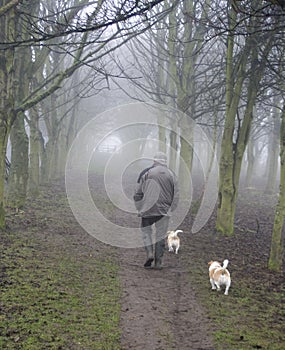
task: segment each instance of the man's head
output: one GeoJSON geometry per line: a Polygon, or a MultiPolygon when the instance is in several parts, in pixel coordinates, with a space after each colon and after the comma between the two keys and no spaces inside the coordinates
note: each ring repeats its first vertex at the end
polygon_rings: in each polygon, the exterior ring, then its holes
{"type": "Polygon", "coordinates": [[[158,163],[162,165],[166,165],[167,163],[167,157],[165,153],[163,152],[157,152],[154,156],[154,162],[158,163]]]}

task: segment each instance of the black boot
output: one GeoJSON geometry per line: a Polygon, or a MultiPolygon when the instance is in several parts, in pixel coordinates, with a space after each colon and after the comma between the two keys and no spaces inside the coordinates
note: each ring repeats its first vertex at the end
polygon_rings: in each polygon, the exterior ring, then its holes
{"type": "Polygon", "coordinates": [[[155,263],[154,268],[160,270],[162,269],[162,258],[164,253],[165,245],[165,240],[163,239],[155,244],[155,263]]]}
{"type": "Polygon", "coordinates": [[[162,268],[162,259],[160,258],[156,258],[155,260],[155,264],[153,268],[159,270],[163,269],[162,268]]]}
{"type": "Polygon", "coordinates": [[[154,261],[153,250],[153,249],[152,245],[148,245],[150,246],[145,246],[145,248],[147,255],[147,259],[144,265],[145,268],[151,268],[152,262],[154,261]]]}

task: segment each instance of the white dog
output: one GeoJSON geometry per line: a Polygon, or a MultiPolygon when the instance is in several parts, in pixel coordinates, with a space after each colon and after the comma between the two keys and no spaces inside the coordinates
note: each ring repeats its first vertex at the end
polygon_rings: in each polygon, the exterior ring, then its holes
{"type": "Polygon", "coordinates": [[[223,262],[223,267],[219,262],[215,261],[211,261],[208,263],[209,267],[209,273],[210,281],[212,288],[212,290],[216,290],[220,291],[222,285],[225,286],[225,293],[223,294],[227,295],[231,284],[231,279],[229,271],[227,269],[227,265],[228,267],[229,260],[225,259],[223,262]]]}
{"type": "Polygon", "coordinates": [[[180,247],[180,239],[177,234],[180,232],[182,233],[184,231],[180,230],[175,230],[177,231],[168,231],[167,234],[168,234],[167,241],[168,246],[169,250],[169,252],[174,252],[174,248],[175,250],[175,254],[178,254],[178,251],[180,247]]]}

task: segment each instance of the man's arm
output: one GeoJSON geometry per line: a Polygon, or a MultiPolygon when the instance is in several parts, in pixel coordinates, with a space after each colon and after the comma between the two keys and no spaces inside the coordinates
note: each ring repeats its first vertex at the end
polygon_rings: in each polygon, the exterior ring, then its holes
{"type": "Polygon", "coordinates": [[[142,205],[142,200],[144,196],[142,189],[142,183],[143,185],[142,177],[140,177],[139,180],[139,182],[136,187],[135,192],[133,197],[135,206],[138,211],[141,209],[142,205]]]}

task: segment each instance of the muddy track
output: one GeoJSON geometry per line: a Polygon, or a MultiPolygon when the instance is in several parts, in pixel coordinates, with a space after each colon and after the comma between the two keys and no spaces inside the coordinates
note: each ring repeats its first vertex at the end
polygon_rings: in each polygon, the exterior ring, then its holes
{"type": "MultiPolygon", "coordinates": [[[[183,245],[177,255],[165,250],[162,270],[144,269],[143,265],[146,257],[144,248],[128,249],[118,248],[118,256],[120,267],[119,271],[122,289],[122,305],[120,325],[122,334],[122,350],[168,350],[173,349],[186,350],[207,350],[214,349],[207,322],[207,317],[196,299],[196,292],[189,279],[189,264],[190,258],[193,254],[191,241],[193,237],[183,234],[183,245]]],[[[139,227],[140,219],[135,215],[129,214],[113,208],[112,214],[109,219],[119,225],[127,227],[139,227]]],[[[97,194],[100,189],[96,185],[99,181],[92,181],[97,194]]],[[[101,190],[102,198],[106,197],[105,192],[101,190]]],[[[126,191],[133,192],[126,186],[126,191]]],[[[207,271],[204,278],[208,279],[207,271]]]]}
{"type": "MultiPolygon", "coordinates": [[[[244,193],[237,208],[236,232],[234,236],[223,236],[215,233],[215,217],[211,218],[205,227],[198,234],[190,234],[191,218],[187,216],[180,227],[185,232],[180,236],[182,244],[178,255],[165,251],[162,270],[145,270],[143,266],[145,259],[145,248],[126,249],[109,246],[89,235],[79,226],[67,204],[65,196],[62,192],[62,184],[51,188],[36,201],[32,202],[25,212],[16,214],[12,211],[8,220],[10,229],[2,239],[2,247],[9,247],[14,238],[13,233],[21,232],[21,241],[15,240],[16,250],[8,249],[6,262],[7,266],[1,270],[4,289],[7,267],[16,274],[10,275],[25,284],[34,276],[39,283],[35,288],[39,288],[46,273],[47,285],[53,287],[57,294],[65,290],[64,279],[57,281],[56,277],[66,272],[67,283],[71,284],[74,271],[78,273],[78,265],[82,266],[82,272],[86,272],[86,279],[82,285],[92,287],[90,273],[94,272],[95,263],[100,257],[109,259],[118,266],[122,296],[121,303],[120,327],[117,331],[116,346],[103,346],[99,349],[142,350],[206,350],[215,349],[212,335],[217,340],[217,335],[227,332],[227,338],[218,344],[219,349],[261,349],[279,350],[284,348],[285,296],[284,274],[273,273],[267,269],[272,230],[274,202],[254,194],[244,193]],[[223,259],[230,258],[230,270],[232,277],[232,285],[228,296],[212,291],[209,283],[207,262],[212,259],[223,259]],[[18,265],[24,264],[28,278],[23,280],[20,268],[14,268],[18,265]],[[30,258],[35,259],[36,265],[30,265],[30,258]],[[62,266],[61,256],[68,258],[62,266]],[[54,277],[55,284],[52,284],[50,275],[54,277]],[[43,257],[46,263],[40,264],[43,257]],[[255,225],[258,218],[260,226],[255,225]]],[[[110,218],[123,227],[138,227],[140,219],[115,210],[111,207],[110,218]]],[[[50,337],[46,341],[47,347],[37,347],[42,349],[55,348],[58,341],[66,343],[66,336],[69,335],[68,344],[64,349],[79,349],[78,345],[73,345],[73,334],[69,334],[69,328],[50,344],[50,337]]],[[[21,343],[15,342],[10,323],[11,315],[17,313],[18,309],[8,308],[7,336],[5,340],[11,345],[10,349],[20,349],[21,343]]],[[[96,339],[93,332],[90,339],[85,340],[89,345],[84,345],[84,349],[95,349],[92,338],[96,339]]],[[[73,311],[76,317],[86,317],[75,308],[67,312],[73,311]]],[[[22,326],[26,332],[26,325],[16,321],[15,330],[22,326]]],[[[96,195],[101,195],[102,184],[99,180],[96,195]]],[[[80,281],[80,274],[75,274],[74,282],[80,281]]],[[[53,321],[47,324],[52,327],[49,332],[54,333],[53,321]]],[[[85,291],[89,298],[94,291],[85,291]]],[[[23,320],[21,307],[19,321],[23,320]]],[[[20,301],[15,297],[14,301],[17,305],[20,301]]],[[[27,310],[33,309],[28,302],[27,310]]],[[[40,298],[46,295],[43,291],[40,298]]],[[[64,317],[65,311],[59,317],[64,317]]],[[[31,333],[25,333],[23,338],[31,333]]],[[[40,330],[39,338],[42,342],[40,330]]]]}
{"type": "Polygon", "coordinates": [[[165,251],[162,270],[147,270],[142,267],[145,257],[144,249],[120,249],[120,276],[123,290],[121,324],[122,332],[122,349],[128,349],[145,350],[149,349],[162,350],[170,349],[189,350],[201,349],[206,350],[214,349],[205,314],[197,301],[195,289],[191,284],[189,278],[189,269],[181,257],[181,254],[187,254],[187,248],[184,248],[183,252],[177,255],[165,251]]]}

